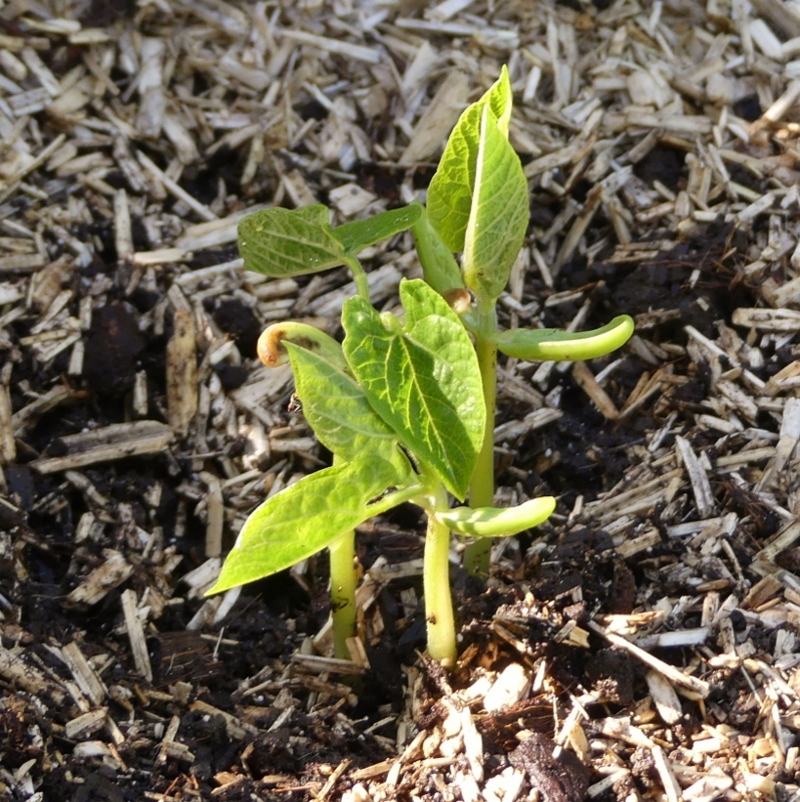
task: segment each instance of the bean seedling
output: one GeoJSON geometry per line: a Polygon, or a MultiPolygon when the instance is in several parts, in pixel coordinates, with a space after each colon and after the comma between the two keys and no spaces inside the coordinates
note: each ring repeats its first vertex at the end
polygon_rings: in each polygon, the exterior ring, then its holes
{"type": "Polygon", "coordinates": [[[275,277],[297,276],[346,265],[353,273],[357,294],[345,301],[342,312],[343,343],[307,324],[289,321],[268,327],[259,341],[259,356],[270,366],[290,361],[305,417],[321,443],[333,454],[333,465],[305,477],[265,501],[247,519],[211,593],[216,593],[276,573],[326,548],[330,550],[331,590],[335,656],[345,658],[356,625],[354,528],[408,500],[425,510],[427,521],[423,575],[429,654],[446,665],[456,658],[456,630],[448,576],[450,533],[473,538],[465,553],[465,563],[472,573],[488,574],[490,538],[513,535],[544,522],[556,506],[554,497],[535,498],[512,508],[494,508],[493,440],[498,352],[527,360],[584,360],[607,354],[624,344],[633,332],[633,320],[624,314],[599,330],[577,334],[551,329],[498,330],[496,304],[524,242],[528,221],[528,186],[520,161],[508,139],[513,94],[505,67],[499,80],[459,117],[428,191],[426,207],[418,203],[332,228],[326,206],[263,210],[242,219],[238,240],[245,267],[275,277]],[[411,229],[425,278],[400,281],[401,313],[379,312],[370,305],[367,277],[357,257],[363,249],[411,229]],[[451,496],[459,502],[469,505],[451,507],[451,496]]]}

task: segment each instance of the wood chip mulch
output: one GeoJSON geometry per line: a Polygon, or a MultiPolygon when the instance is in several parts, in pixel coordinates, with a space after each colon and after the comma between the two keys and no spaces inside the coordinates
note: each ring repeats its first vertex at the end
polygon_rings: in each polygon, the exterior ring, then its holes
{"type": "MultiPolygon", "coordinates": [[[[800,800],[800,482],[796,449],[800,434],[800,165],[800,4],[778,0],[543,2],[536,0],[303,0],[297,3],[204,0],[0,0],[0,797],[17,800],[426,800],[579,802],[800,800]],[[547,492],[560,496],[557,514],[537,532],[496,544],[494,574],[485,588],[453,570],[461,630],[461,660],[449,675],[419,656],[424,644],[419,522],[407,509],[363,527],[360,538],[363,617],[353,663],[329,659],[324,555],[273,579],[208,600],[202,598],[244,518],[261,499],[326,463],[300,413],[290,410],[291,374],[257,364],[254,340],[269,321],[299,317],[335,331],[337,312],[352,289],[343,271],[275,282],[242,271],[235,243],[237,221],[257,207],[325,202],[338,223],[422,198],[449,130],[464,106],[487,88],[506,63],[517,104],[510,132],[532,188],[530,236],[500,305],[503,325],[593,327],[622,312],[636,316],[637,334],[622,352],[584,365],[503,363],[496,445],[500,500],[513,502],[547,492]]],[[[399,279],[419,272],[407,235],[366,253],[374,303],[391,306],[399,279]]]]}

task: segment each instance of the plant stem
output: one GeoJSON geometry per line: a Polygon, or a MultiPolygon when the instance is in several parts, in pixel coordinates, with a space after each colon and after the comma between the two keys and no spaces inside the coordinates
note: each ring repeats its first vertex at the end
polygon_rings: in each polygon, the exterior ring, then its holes
{"type": "Polygon", "coordinates": [[[330,544],[331,605],[332,611],[334,643],[334,658],[349,660],[350,655],[346,640],[356,635],[356,617],[357,613],[355,596],[356,584],[356,572],[354,563],[355,545],[355,531],[351,530],[330,544]]]}
{"type": "MultiPolygon", "coordinates": [[[[449,578],[449,556],[450,530],[431,513],[427,517],[427,527],[424,557],[423,578],[427,631],[428,650],[432,658],[447,666],[454,665],[457,654],[456,637],[453,606],[449,578]]],[[[434,508],[446,509],[448,505],[447,494],[441,483],[437,488],[433,501],[434,508]]]]}
{"type": "Polygon", "coordinates": [[[358,294],[364,300],[369,301],[369,288],[366,273],[358,260],[352,256],[345,258],[345,262],[352,272],[358,294]]]}
{"type": "MultiPolygon", "coordinates": [[[[355,567],[355,530],[350,530],[329,545],[330,558],[331,600],[335,658],[348,660],[352,659],[346,641],[356,634],[357,609],[355,595],[357,580],[357,573],[355,567]]],[[[418,495],[423,488],[423,485],[415,485],[388,494],[372,505],[374,510],[373,515],[378,515],[418,495]]],[[[340,459],[334,456],[334,464],[340,463],[340,459]]]]}
{"type": "Polygon", "coordinates": [[[376,501],[371,502],[369,507],[372,517],[382,514],[405,502],[413,499],[425,491],[425,485],[421,484],[415,484],[387,493],[376,501]]]}
{"type": "MultiPolygon", "coordinates": [[[[339,537],[329,545],[330,559],[330,567],[332,624],[334,640],[334,657],[346,660],[351,658],[346,640],[356,635],[356,620],[357,612],[355,594],[356,587],[355,554],[355,530],[350,530],[339,537]]],[[[334,454],[333,465],[342,464],[343,460],[334,454]]]]}
{"type": "MultiPolygon", "coordinates": [[[[493,453],[496,404],[497,370],[497,349],[493,336],[497,330],[496,307],[494,301],[483,301],[478,298],[477,319],[474,331],[475,345],[482,380],[483,394],[486,411],[486,422],[482,446],[470,484],[469,499],[471,508],[492,506],[494,499],[494,458],[493,453]]],[[[488,577],[490,564],[491,538],[480,538],[467,545],[464,554],[464,565],[470,575],[488,577]]]]}

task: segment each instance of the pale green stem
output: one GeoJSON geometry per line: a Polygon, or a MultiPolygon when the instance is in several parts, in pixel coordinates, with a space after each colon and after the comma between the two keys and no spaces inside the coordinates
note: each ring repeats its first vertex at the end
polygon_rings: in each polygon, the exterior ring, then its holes
{"type": "MultiPolygon", "coordinates": [[[[454,613],[449,578],[449,556],[450,530],[433,515],[429,513],[428,517],[424,557],[423,578],[427,633],[428,651],[432,658],[447,666],[454,665],[457,653],[454,613]]],[[[447,495],[444,489],[440,484],[433,500],[435,508],[446,509],[448,505],[447,495]]]]}
{"type": "Polygon", "coordinates": [[[352,272],[358,294],[364,300],[369,301],[369,290],[366,273],[360,263],[355,257],[350,256],[345,258],[345,262],[352,272]]]}
{"type": "MultiPolygon", "coordinates": [[[[494,436],[496,405],[497,371],[497,349],[493,336],[497,329],[496,311],[494,302],[487,302],[481,305],[479,300],[477,323],[474,330],[475,346],[479,364],[486,410],[486,422],[482,446],[471,481],[469,493],[469,504],[472,508],[493,506],[494,498],[494,436]]],[[[489,573],[492,540],[488,538],[480,538],[466,546],[464,554],[464,566],[471,575],[476,576],[488,577],[489,573]]]]}
{"type": "Polygon", "coordinates": [[[423,493],[426,486],[422,484],[416,484],[399,489],[386,494],[376,501],[370,503],[369,509],[372,517],[379,515],[405,502],[413,499],[423,493]]]}
{"type": "Polygon", "coordinates": [[[350,530],[330,544],[331,605],[332,611],[334,643],[334,657],[341,659],[350,660],[350,654],[346,640],[356,635],[356,620],[357,612],[355,596],[356,584],[356,573],[354,561],[355,551],[355,530],[350,530]]]}
{"type": "MultiPolygon", "coordinates": [[[[355,530],[350,530],[329,545],[330,559],[331,598],[334,644],[334,656],[340,659],[351,660],[347,642],[348,638],[354,637],[356,633],[357,609],[355,596],[357,580],[355,561],[355,530]]],[[[378,515],[419,494],[423,485],[415,485],[386,495],[371,506],[374,515],[378,515]]],[[[340,464],[340,459],[334,456],[334,464],[340,464]]]]}
{"type": "MultiPolygon", "coordinates": [[[[346,640],[356,635],[356,602],[355,597],[356,581],[355,558],[355,529],[346,532],[329,545],[330,558],[331,605],[334,642],[334,658],[349,660],[350,655],[346,640]]],[[[343,460],[334,454],[333,465],[342,464],[343,460]]]]}

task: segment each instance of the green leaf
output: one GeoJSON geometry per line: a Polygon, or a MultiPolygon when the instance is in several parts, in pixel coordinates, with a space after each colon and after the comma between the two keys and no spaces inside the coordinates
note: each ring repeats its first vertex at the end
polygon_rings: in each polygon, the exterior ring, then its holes
{"type": "Polygon", "coordinates": [[[330,364],[345,370],[347,364],[340,343],[318,328],[298,321],[284,321],[271,325],[263,331],[257,343],[257,352],[260,359],[266,366],[275,367],[284,364],[288,361],[288,352],[286,347],[290,342],[316,354],[330,364]]]}
{"type": "Polygon", "coordinates": [[[401,282],[400,297],[406,312],[405,326],[391,316],[381,316],[361,298],[350,298],[343,307],[343,323],[346,333],[343,348],[351,369],[372,407],[394,431],[403,445],[442,480],[447,488],[461,500],[465,496],[482,441],[486,416],[477,357],[468,335],[455,314],[441,297],[422,280],[401,282]]]}
{"type": "Polygon", "coordinates": [[[464,287],[460,269],[451,251],[443,241],[431,224],[425,209],[420,205],[421,215],[412,228],[412,232],[426,282],[439,293],[443,294],[450,290],[464,287]]]}
{"type": "Polygon", "coordinates": [[[608,354],[624,345],[634,332],[634,321],[629,315],[622,315],[615,318],[605,326],[592,331],[573,333],[556,329],[513,329],[498,334],[495,339],[498,349],[508,356],[529,360],[577,361],[591,359],[608,354]]]}
{"type": "Polygon", "coordinates": [[[239,248],[245,268],[274,277],[288,277],[317,272],[344,264],[345,252],[342,243],[332,234],[329,222],[329,211],[324,205],[318,204],[295,210],[277,208],[262,210],[246,217],[241,221],[238,228],[239,248]]]}
{"type": "Polygon", "coordinates": [[[483,507],[479,508],[459,507],[444,511],[436,511],[432,513],[453,532],[474,537],[487,537],[510,536],[541,524],[552,514],[556,505],[556,498],[549,496],[530,500],[512,508],[483,507]]]}
{"type": "Polygon", "coordinates": [[[394,483],[395,467],[379,457],[365,455],[362,460],[331,467],[305,477],[261,504],[247,519],[215,585],[208,591],[208,595],[269,576],[319,552],[337,538],[367,520],[374,513],[370,503],[394,483]]]}
{"type": "Polygon", "coordinates": [[[391,237],[412,227],[421,216],[422,208],[419,204],[412,204],[403,208],[387,211],[366,219],[349,222],[334,228],[332,232],[342,245],[347,255],[355,255],[364,248],[391,237]]]}
{"type": "Polygon", "coordinates": [[[491,112],[503,134],[507,139],[513,103],[513,96],[509,73],[507,66],[503,65],[499,79],[491,86],[478,102],[487,103],[490,107],[491,112]]]}
{"type": "Polygon", "coordinates": [[[469,221],[479,144],[480,125],[483,105],[479,103],[470,106],[463,112],[449,138],[436,172],[429,186],[427,196],[427,209],[431,223],[445,244],[454,252],[463,251],[466,231],[469,221]]]}
{"type": "Polygon", "coordinates": [[[344,462],[355,461],[367,455],[374,456],[395,464],[397,470],[394,485],[408,484],[413,481],[414,475],[407,459],[397,447],[397,436],[372,408],[359,384],[336,363],[328,361],[323,354],[308,350],[291,343],[286,344],[295,377],[296,391],[303,405],[303,414],[322,444],[344,462]]]}
{"type": "Polygon", "coordinates": [[[529,212],[527,182],[519,158],[491,115],[488,106],[484,106],[470,215],[464,243],[463,268],[465,283],[477,295],[493,300],[497,299],[507,284],[512,266],[523,244],[528,223],[529,212]]]}
{"type": "Polygon", "coordinates": [[[504,67],[499,80],[475,103],[470,105],[462,114],[450,135],[436,173],[428,189],[427,206],[431,222],[442,239],[453,252],[463,251],[473,198],[480,140],[480,130],[484,106],[489,106],[490,118],[494,120],[501,134],[507,138],[512,105],[512,92],[507,69],[504,67]]]}

